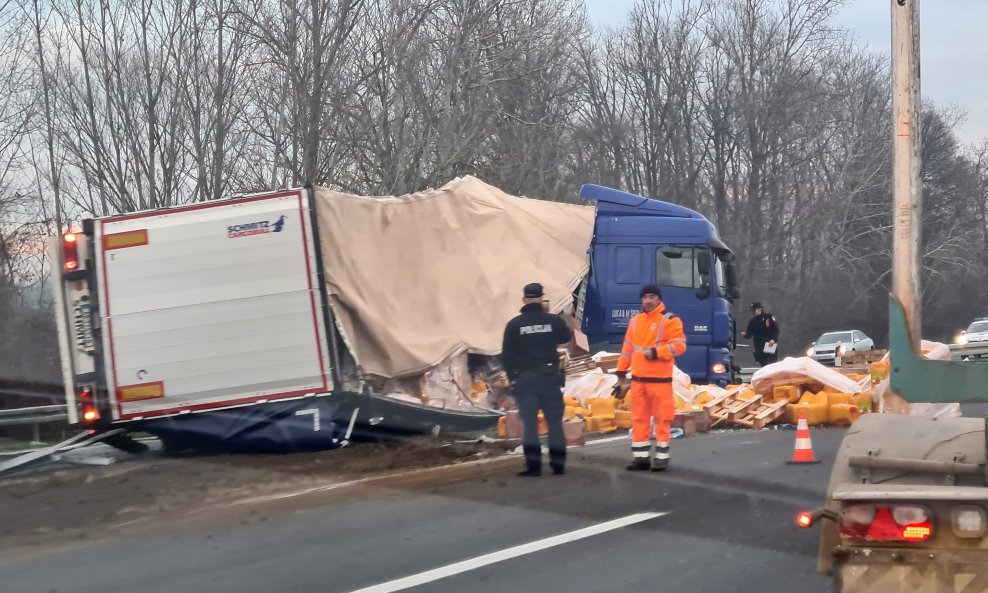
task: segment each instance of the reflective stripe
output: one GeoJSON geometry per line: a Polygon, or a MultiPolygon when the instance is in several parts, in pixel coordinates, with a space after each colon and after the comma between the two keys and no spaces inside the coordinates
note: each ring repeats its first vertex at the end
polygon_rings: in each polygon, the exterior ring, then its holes
{"type": "Polygon", "coordinates": [[[672,343],[671,343],[667,345],[667,346],[669,353],[669,354],[671,358],[675,358],[677,355],[677,353],[672,343]]]}
{"type": "Polygon", "coordinates": [[[622,353],[620,356],[620,358],[624,358],[631,359],[632,357],[630,354],[626,353],[622,353]]]}
{"type": "Polygon", "coordinates": [[[657,347],[661,344],[667,322],[674,316],[672,313],[666,312],[663,316],[659,324],[655,346],[657,347]]]}
{"type": "Polygon", "coordinates": [[[658,443],[656,450],[655,458],[658,459],[666,459],[666,460],[670,458],[669,449],[669,443],[658,443]]]}
{"type": "Polygon", "coordinates": [[[812,449],[811,440],[810,438],[796,438],[794,449],[812,449]]]}
{"type": "Polygon", "coordinates": [[[649,452],[647,451],[633,451],[632,454],[634,458],[646,458],[646,460],[649,456],[649,452]]]}
{"type": "Polygon", "coordinates": [[[670,457],[669,453],[668,451],[664,452],[657,451],[655,457],[657,459],[669,459],[670,457]]]}
{"type": "Polygon", "coordinates": [[[659,442],[658,441],[657,446],[661,448],[668,449],[669,445],[669,442],[659,442]]]}
{"type": "Polygon", "coordinates": [[[640,447],[649,448],[651,445],[651,441],[637,442],[632,441],[631,446],[633,448],[642,448],[640,447]]]}

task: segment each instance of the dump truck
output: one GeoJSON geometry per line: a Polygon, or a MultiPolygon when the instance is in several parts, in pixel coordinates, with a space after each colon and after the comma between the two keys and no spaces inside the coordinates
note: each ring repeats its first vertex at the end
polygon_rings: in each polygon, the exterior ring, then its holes
{"type": "MultiPolygon", "coordinates": [[[[986,461],[988,419],[956,417],[929,418],[917,415],[875,414],[863,416],[848,430],[836,456],[823,508],[799,514],[798,521],[802,528],[820,524],[819,570],[835,576],[835,591],[846,593],[909,592],[938,593],[988,591],[988,467],[986,461]]],[[[889,307],[890,349],[890,392],[909,403],[988,402],[988,366],[981,363],[930,360],[920,355],[920,236],[921,204],[920,157],[919,16],[917,0],[891,0],[893,27],[893,123],[894,193],[893,284],[889,307]]]]}

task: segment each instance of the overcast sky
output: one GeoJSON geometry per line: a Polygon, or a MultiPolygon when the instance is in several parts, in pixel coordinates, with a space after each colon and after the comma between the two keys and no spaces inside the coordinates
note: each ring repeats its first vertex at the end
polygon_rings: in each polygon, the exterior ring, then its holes
{"type": "MultiPolygon", "coordinates": [[[[988,137],[988,4],[988,0],[925,0],[921,5],[922,94],[940,104],[956,104],[967,112],[967,120],[958,131],[961,141],[969,142],[988,137]]],[[[865,46],[887,54],[890,43],[890,0],[849,0],[837,21],[840,26],[851,31],[865,46]]],[[[627,13],[637,0],[586,0],[590,20],[600,25],[621,26],[627,13]]]]}

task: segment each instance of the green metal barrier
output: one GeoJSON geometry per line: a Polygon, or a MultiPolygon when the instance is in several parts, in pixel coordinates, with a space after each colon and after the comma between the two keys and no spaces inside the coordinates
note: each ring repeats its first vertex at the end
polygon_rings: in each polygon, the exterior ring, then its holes
{"type": "Polygon", "coordinates": [[[929,360],[912,350],[903,307],[894,297],[890,297],[889,321],[890,325],[890,390],[912,403],[988,402],[988,363],[974,362],[953,362],[929,360]]]}

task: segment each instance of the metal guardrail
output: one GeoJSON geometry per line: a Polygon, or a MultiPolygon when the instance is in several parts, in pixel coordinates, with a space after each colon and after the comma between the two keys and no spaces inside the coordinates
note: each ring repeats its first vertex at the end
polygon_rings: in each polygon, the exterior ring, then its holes
{"type": "Polygon", "coordinates": [[[56,383],[10,380],[0,380],[0,428],[18,426],[30,426],[33,440],[41,441],[41,425],[61,422],[65,423],[68,419],[66,404],[56,404],[55,402],[64,401],[64,390],[63,385],[56,383]]]}
{"type": "Polygon", "coordinates": [[[988,358],[988,342],[977,342],[972,344],[961,345],[953,344],[949,345],[951,355],[951,359],[956,361],[963,360],[974,360],[988,358]]]}
{"type": "Polygon", "coordinates": [[[66,405],[50,405],[48,406],[41,406],[18,408],[14,409],[0,410],[0,426],[11,426],[37,424],[52,422],[64,421],[68,418],[66,405]]]}

